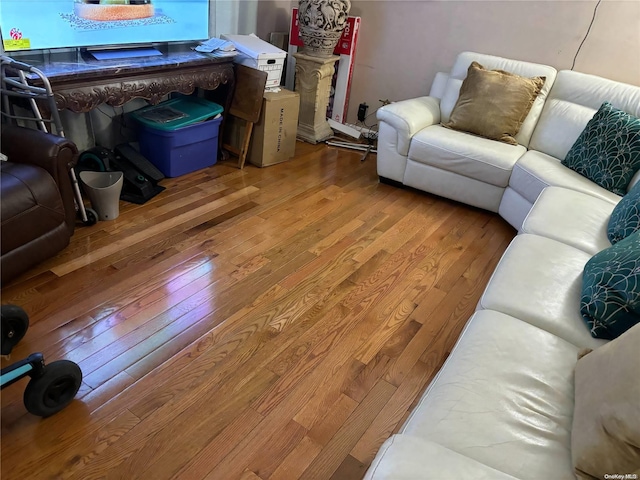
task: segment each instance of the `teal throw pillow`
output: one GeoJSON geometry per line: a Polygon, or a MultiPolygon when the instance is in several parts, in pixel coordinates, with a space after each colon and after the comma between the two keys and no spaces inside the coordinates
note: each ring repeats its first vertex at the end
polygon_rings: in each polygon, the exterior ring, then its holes
{"type": "Polygon", "coordinates": [[[582,292],[580,306],[581,313],[593,337],[605,339],[614,339],[636,324],[640,322],[640,232],[636,232],[612,246],[598,253],[587,262],[584,270],[582,292]]]}
{"type": "Polygon", "coordinates": [[[640,168],[640,119],[614,107],[605,101],[589,122],[567,154],[562,164],[604,188],[619,195],[625,195],[627,187],[636,171],[640,168]]]}
{"type": "Polygon", "coordinates": [[[638,181],[630,191],[623,198],[616,206],[613,211],[610,218],[607,229],[607,235],[612,244],[617,243],[640,229],[640,181],[638,181]]]}

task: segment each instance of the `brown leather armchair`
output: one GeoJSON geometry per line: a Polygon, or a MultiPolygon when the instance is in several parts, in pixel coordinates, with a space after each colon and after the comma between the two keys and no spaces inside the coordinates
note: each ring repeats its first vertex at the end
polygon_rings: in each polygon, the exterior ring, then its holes
{"type": "Polygon", "coordinates": [[[37,130],[14,126],[2,125],[0,150],[8,157],[8,161],[0,161],[0,207],[1,213],[0,242],[1,254],[0,259],[1,279],[4,284],[38,263],[53,256],[67,246],[75,227],[76,212],[70,173],[78,158],[78,150],[74,143],[64,138],[37,130]]]}

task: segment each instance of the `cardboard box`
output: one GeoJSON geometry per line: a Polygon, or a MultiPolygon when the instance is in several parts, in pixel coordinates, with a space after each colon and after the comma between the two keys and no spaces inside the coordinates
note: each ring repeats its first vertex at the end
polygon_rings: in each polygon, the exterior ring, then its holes
{"type": "Polygon", "coordinates": [[[235,46],[239,53],[233,61],[262,71],[266,71],[268,75],[267,79],[266,88],[271,88],[280,86],[284,63],[287,53],[253,35],[238,35],[224,34],[219,37],[225,40],[231,41],[235,46]]]}
{"type": "Polygon", "coordinates": [[[294,156],[295,151],[300,99],[298,93],[283,89],[279,92],[265,92],[259,123],[254,124],[247,160],[256,166],[263,167],[287,161],[294,156]]]}

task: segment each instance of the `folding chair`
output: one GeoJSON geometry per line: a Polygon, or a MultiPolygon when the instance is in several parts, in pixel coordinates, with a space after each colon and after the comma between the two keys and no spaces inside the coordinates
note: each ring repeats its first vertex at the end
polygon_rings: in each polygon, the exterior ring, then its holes
{"type": "Polygon", "coordinates": [[[250,142],[253,125],[259,120],[263,101],[263,96],[268,74],[266,72],[258,70],[242,65],[236,65],[235,70],[236,78],[235,87],[229,112],[229,116],[242,120],[244,123],[244,133],[239,146],[233,145],[225,139],[222,147],[238,157],[238,168],[243,169],[250,142]]]}

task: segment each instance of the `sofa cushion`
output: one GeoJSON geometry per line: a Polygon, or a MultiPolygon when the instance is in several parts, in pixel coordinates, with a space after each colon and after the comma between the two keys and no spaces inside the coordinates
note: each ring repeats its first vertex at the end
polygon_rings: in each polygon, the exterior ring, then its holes
{"type": "Polygon", "coordinates": [[[558,241],[531,234],[521,234],[515,238],[505,252],[494,272],[479,302],[481,308],[499,311],[527,322],[551,333],[579,347],[595,348],[605,342],[591,336],[580,314],[580,297],[583,268],[592,255],[558,241]]]}
{"type": "Polygon", "coordinates": [[[616,206],[614,202],[602,199],[580,192],[560,187],[547,187],[536,201],[525,220],[521,232],[539,235],[559,241],[588,253],[593,254],[611,246],[607,236],[607,227],[608,219],[616,206]]]}
{"type": "Polygon", "coordinates": [[[612,339],[617,337],[636,324],[640,322],[640,232],[636,232],[625,239],[602,251],[589,260],[585,267],[584,272],[580,307],[583,317],[589,328],[592,335],[597,338],[612,339]]]}
{"type": "Polygon", "coordinates": [[[394,435],[384,442],[366,474],[363,480],[426,480],[446,478],[456,478],[461,479],[472,478],[476,480],[516,480],[513,477],[435,443],[410,435],[394,435]]]}
{"type": "Polygon", "coordinates": [[[608,102],[620,109],[636,117],[640,117],[640,87],[622,83],[596,76],[568,70],[559,71],[530,141],[529,148],[539,151],[560,159],[564,159],[570,149],[589,121],[604,102],[608,102]]]}
{"type": "Polygon", "coordinates": [[[614,209],[610,217],[607,227],[607,235],[609,240],[613,244],[625,238],[640,229],[640,183],[637,183],[633,189],[625,195],[614,209]]]}
{"type": "Polygon", "coordinates": [[[504,187],[508,185],[512,169],[517,160],[527,151],[521,144],[515,146],[445,128],[439,125],[433,125],[422,130],[413,137],[409,151],[409,159],[478,180],[495,186],[504,187]]]}
{"type": "Polygon", "coordinates": [[[520,145],[528,146],[530,139],[543,107],[546,98],[556,77],[557,71],[552,67],[545,65],[538,64],[471,52],[463,52],[458,55],[451,71],[440,103],[441,111],[441,120],[444,124],[449,121],[449,117],[458,98],[461,86],[471,62],[476,61],[488,69],[499,69],[525,77],[541,76],[546,78],[544,85],[535,101],[515,138],[520,145]]]}
{"type": "Polygon", "coordinates": [[[460,89],[459,96],[447,122],[443,126],[461,131],[469,132],[480,136],[514,145],[518,144],[514,137],[519,131],[523,122],[531,108],[544,83],[544,77],[527,78],[501,70],[488,70],[474,60],[469,67],[460,89]]]}
{"type": "Polygon", "coordinates": [[[490,211],[497,212],[505,191],[504,187],[495,186],[466,176],[412,160],[407,160],[403,183],[408,186],[437,195],[490,211]]]}
{"type": "Polygon", "coordinates": [[[640,168],[640,119],[630,115],[623,111],[615,108],[606,101],[589,122],[569,151],[562,164],[588,178],[602,187],[619,195],[624,195],[633,176],[640,168]]]}
{"type": "Polygon", "coordinates": [[[578,191],[617,203],[620,199],[620,196],[602,188],[586,178],[562,165],[560,161],[556,158],[534,150],[530,150],[520,158],[514,167],[509,184],[513,189],[533,204],[544,189],[549,186],[559,186],[578,191]]]}
{"type": "Polygon", "coordinates": [[[577,358],[578,348],[560,338],[520,320],[498,312],[486,310],[476,312],[471,318],[451,354],[400,432],[434,442],[495,469],[521,479],[573,479],[570,449],[570,433],[573,408],[573,371],[577,358]]]}
{"type": "Polygon", "coordinates": [[[640,381],[638,381],[638,345],[640,345],[640,325],[633,328],[615,340],[581,358],[576,365],[575,374],[575,409],[573,418],[571,448],[574,467],[579,478],[607,478],[606,474],[617,473],[631,473],[640,469],[640,421],[640,381]]]}

